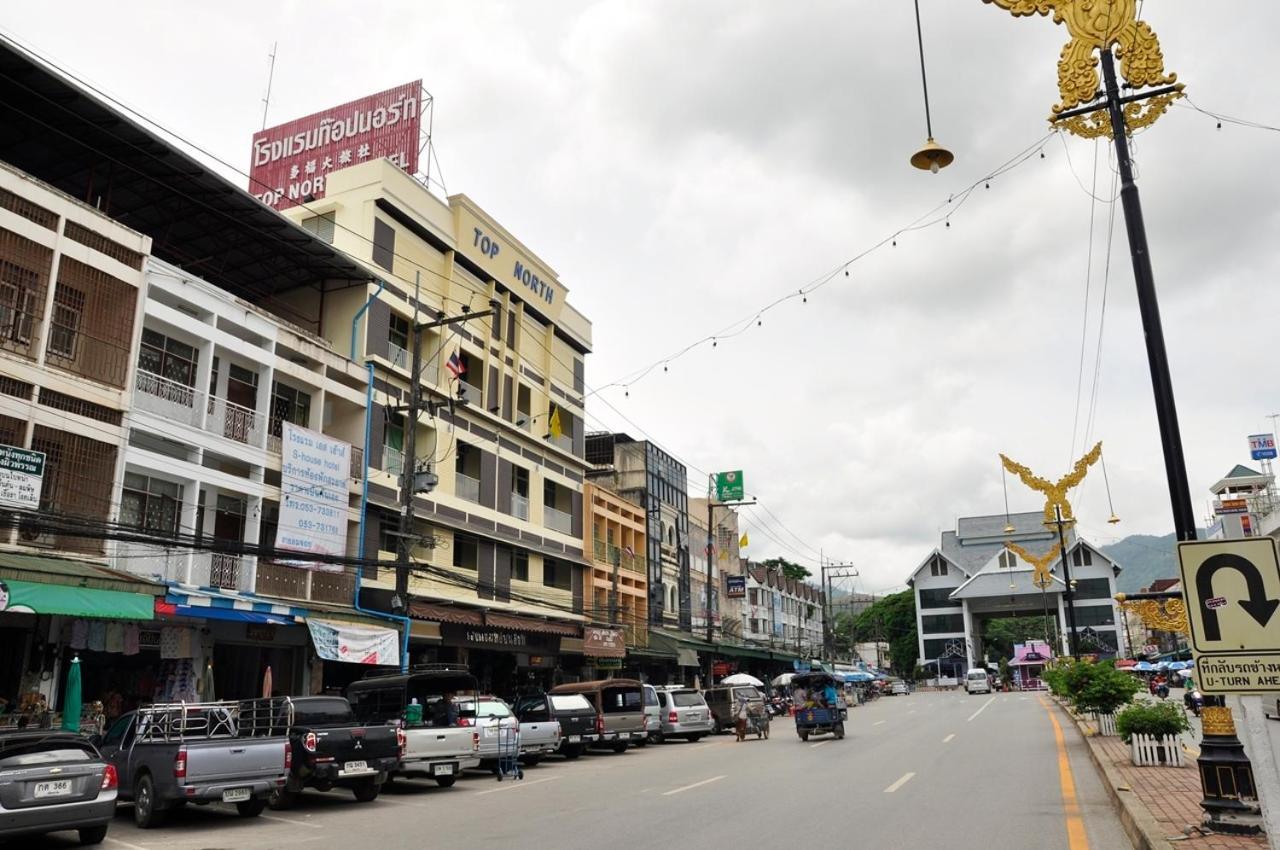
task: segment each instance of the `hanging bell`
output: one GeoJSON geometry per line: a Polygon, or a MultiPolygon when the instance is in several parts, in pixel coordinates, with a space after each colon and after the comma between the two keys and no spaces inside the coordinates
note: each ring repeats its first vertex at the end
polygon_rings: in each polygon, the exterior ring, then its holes
{"type": "Polygon", "coordinates": [[[935,174],[942,168],[949,166],[954,160],[954,154],[936,143],[931,136],[922,148],[910,157],[910,163],[915,167],[922,170],[927,170],[935,174]]]}
{"type": "Polygon", "coordinates": [[[1110,517],[1107,521],[1110,524],[1117,524],[1121,521],[1119,517],[1113,512],[1110,517]]]}
{"type": "Polygon", "coordinates": [[[1004,528],[1004,534],[1011,534],[1016,531],[1015,527],[1009,522],[1004,528]]]}

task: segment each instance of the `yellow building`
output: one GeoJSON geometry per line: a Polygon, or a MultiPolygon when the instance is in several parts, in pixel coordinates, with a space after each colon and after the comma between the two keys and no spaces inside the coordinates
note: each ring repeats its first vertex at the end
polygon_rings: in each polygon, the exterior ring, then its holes
{"type": "Polygon", "coordinates": [[[648,645],[648,617],[645,513],[644,509],[603,486],[587,483],[584,488],[585,521],[585,547],[592,560],[591,576],[592,604],[589,614],[594,622],[617,626],[622,630],[627,647],[644,647],[648,645]]]}
{"type": "MultiPolygon", "coordinates": [[[[404,456],[407,428],[415,428],[417,469],[439,476],[434,490],[414,496],[415,523],[406,541],[413,560],[406,611],[416,619],[413,659],[470,662],[488,687],[549,677],[551,669],[579,666],[588,563],[583,550],[584,361],[591,345],[591,324],[568,303],[568,292],[553,270],[464,194],[442,200],[387,160],[366,162],[329,175],[324,198],[285,213],[368,266],[371,282],[289,292],[279,307],[315,318],[315,332],[351,350],[352,358],[375,367],[367,456],[370,468],[364,554],[392,562],[398,557],[401,473],[411,466],[404,456]],[[421,360],[421,393],[436,409],[410,424],[405,416],[415,335],[421,360]],[[433,323],[470,314],[480,317],[443,325],[433,323]]],[[[370,604],[394,608],[395,570],[385,567],[364,578],[370,604]]]]}

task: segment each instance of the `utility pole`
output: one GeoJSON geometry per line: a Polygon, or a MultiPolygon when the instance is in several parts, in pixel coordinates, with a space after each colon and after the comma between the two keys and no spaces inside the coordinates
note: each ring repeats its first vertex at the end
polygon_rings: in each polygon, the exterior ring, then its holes
{"type": "Polygon", "coordinates": [[[416,453],[416,430],[419,417],[424,411],[433,418],[441,409],[464,405],[468,402],[462,397],[423,402],[422,393],[421,335],[424,330],[451,325],[492,315],[494,309],[474,314],[465,305],[460,316],[446,317],[442,310],[435,321],[420,323],[418,311],[420,288],[420,271],[415,280],[414,317],[410,336],[411,356],[411,377],[408,404],[392,408],[397,412],[406,412],[406,430],[400,480],[400,497],[401,509],[397,537],[398,545],[395,588],[392,606],[399,614],[407,610],[409,595],[408,582],[411,563],[415,495],[432,491],[438,482],[438,476],[429,468],[419,471],[416,453]]]}
{"type": "Polygon", "coordinates": [[[612,585],[610,593],[610,625],[615,627],[618,623],[619,591],[619,580],[620,560],[621,550],[616,547],[612,555],[612,585]]]}
{"type": "Polygon", "coordinates": [[[824,658],[834,661],[836,655],[834,643],[835,633],[832,617],[835,607],[831,597],[832,579],[839,578],[857,578],[860,574],[851,563],[827,563],[824,556],[820,551],[820,571],[824,596],[823,601],[823,642],[824,658]]]}
{"type": "MultiPolygon", "coordinates": [[[[757,499],[717,502],[713,499],[714,491],[714,474],[708,474],[707,505],[707,525],[706,548],[707,572],[706,581],[707,603],[706,613],[707,619],[707,643],[714,644],[712,613],[715,607],[715,588],[713,578],[714,569],[713,544],[714,527],[713,522],[713,510],[718,507],[732,507],[753,505],[757,503],[757,499]]],[[[714,685],[714,657],[709,652],[707,687],[714,685]]]]}
{"type": "Polygon", "coordinates": [[[1068,554],[1065,538],[1064,526],[1069,523],[1064,518],[1060,504],[1054,504],[1055,522],[1059,538],[1059,544],[1063,567],[1063,579],[1065,584],[1064,599],[1067,613],[1069,632],[1069,649],[1073,658],[1078,661],[1080,656],[1074,604],[1074,586],[1071,578],[1068,554]]]}

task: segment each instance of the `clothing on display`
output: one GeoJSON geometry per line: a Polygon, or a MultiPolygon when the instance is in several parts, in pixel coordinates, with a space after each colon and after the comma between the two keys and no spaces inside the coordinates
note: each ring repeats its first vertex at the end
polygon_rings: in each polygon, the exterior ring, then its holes
{"type": "Polygon", "coordinates": [[[124,642],[125,624],[119,621],[112,621],[107,624],[105,640],[105,651],[111,653],[123,653],[124,649],[124,642]]]}
{"type": "Polygon", "coordinates": [[[87,649],[89,624],[86,620],[78,619],[72,623],[69,645],[71,649],[87,649]]]}
{"type": "Polygon", "coordinates": [[[106,648],[106,621],[97,619],[90,622],[88,631],[87,648],[92,651],[103,652],[106,648]]]}
{"type": "Polygon", "coordinates": [[[190,628],[174,626],[167,626],[161,629],[160,652],[162,660],[189,659],[194,656],[193,643],[193,633],[190,628]]]}
{"type": "Polygon", "coordinates": [[[140,629],[136,623],[129,623],[125,625],[124,632],[123,654],[129,656],[138,654],[140,647],[140,629]]]}

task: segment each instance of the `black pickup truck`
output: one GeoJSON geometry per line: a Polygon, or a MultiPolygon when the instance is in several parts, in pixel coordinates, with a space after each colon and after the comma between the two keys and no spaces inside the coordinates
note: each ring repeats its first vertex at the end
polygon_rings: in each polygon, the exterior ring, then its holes
{"type": "Polygon", "coordinates": [[[350,787],[357,801],[368,802],[376,798],[390,771],[396,769],[401,753],[403,732],[398,727],[382,724],[362,724],[358,722],[347,699],[340,696],[293,697],[292,702],[293,717],[288,733],[293,755],[292,766],[283,788],[272,794],[268,804],[274,809],[289,808],[299,794],[306,786],[326,792],[336,786],[350,787]]]}
{"type": "MultiPolygon", "coordinates": [[[[580,756],[588,744],[597,739],[596,712],[588,698],[578,694],[554,694],[538,693],[521,696],[516,700],[515,713],[522,723],[543,718],[549,716],[551,720],[560,723],[560,745],[557,753],[571,760],[580,756]]],[[[525,758],[526,763],[537,763],[531,759],[525,758]]]]}

